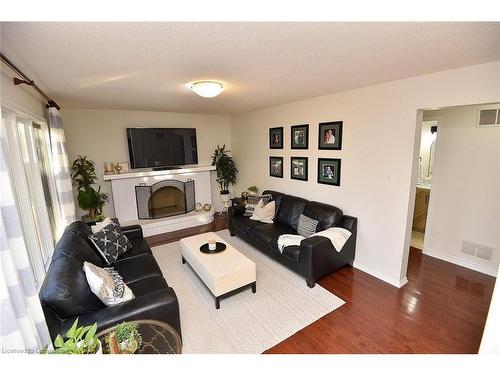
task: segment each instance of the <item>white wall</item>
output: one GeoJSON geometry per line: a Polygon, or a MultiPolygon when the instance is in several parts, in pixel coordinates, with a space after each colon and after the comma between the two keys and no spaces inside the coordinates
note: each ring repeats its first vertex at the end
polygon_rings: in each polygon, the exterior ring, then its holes
{"type": "Polygon", "coordinates": [[[479,350],[479,354],[500,354],[500,341],[498,336],[500,331],[500,282],[498,277],[497,277],[487,317],[479,350]]]}
{"type": "Polygon", "coordinates": [[[496,102],[500,100],[500,61],[489,63],[415,77],[291,103],[266,109],[233,116],[231,137],[234,157],[240,171],[238,186],[240,191],[254,184],[262,190],[268,188],[339,206],[346,213],[359,218],[357,249],[355,266],[398,287],[405,282],[415,192],[420,126],[417,132],[418,109],[477,103],[496,102]],[[317,150],[318,122],[344,120],[343,147],[342,151],[331,151],[317,150]],[[316,165],[318,157],[340,157],[342,161],[341,187],[316,184],[316,165]],[[290,150],[290,125],[310,123],[309,151],[290,150]],[[289,179],[290,155],[309,156],[309,181],[305,182],[289,179]],[[269,150],[268,145],[268,128],[278,126],[285,126],[285,146],[283,150],[269,150]],[[272,155],[285,157],[283,179],[268,177],[268,158],[272,155]]]}
{"type": "MultiPolygon", "coordinates": [[[[110,183],[102,180],[105,162],[109,161],[114,162],[129,161],[126,131],[126,127],[193,127],[197,129],[198,160],[200,165],[211,165],[211,156],[217,144],[231,146],[229,116],[189,114],[165,112],[132,111],[116,110],[93,110],[71,109],[64,108],[61,112],[64,126],[70,163],[79,155],[86,155],[95,162],[97,175],[103,191],[110,192],[110,183]]],[[[221,204],[216,183],[212,183],[212,199],[216,208],[220,209],[221,204]]],[[[109,202],[104,208],[104,215],[114,216],[114,210],[111,197],[109,202]]],[[[77,216],[84,214],[77,208],[79,213],[77,216]]]]}
{"type": "Polygon", "coordinates": [[[479,106],[464,106],[424,112],[424,119],[439,118],[438,136],[425,240],[424,253],[496,276],[500,259],[500,127],[476,127],[479,106]],[[494,248],[493,258],[491,262],[462,253],[461,249],[463,240],[494,248]]]}
{"type": "Polygon", "coordinates": [[[13,83],[13,74],[4,67],[2,67],[0,79],[0,102],[4,105],[20,113],[23,113],[35,118],[45,118],[45,101],[32,89],[24,85],[16,86],[13,83]]]}
{"type": "Polygon", "coordinates": [[[436,146],[432,146],[433,143],[436,139],[436,133],[433,134],[431,131],[432,126],[438,125],[438,121],[423,121],[422,124],[421,140],[420,145],[420,150],[419,154],[422,159],[421,161],[422,175],[423,183],[431,182],[432,177],[432,173],[429,169],[431,162],[431,147],[432,147],[434,156],[435,156],[435,152],[436,146]]]}

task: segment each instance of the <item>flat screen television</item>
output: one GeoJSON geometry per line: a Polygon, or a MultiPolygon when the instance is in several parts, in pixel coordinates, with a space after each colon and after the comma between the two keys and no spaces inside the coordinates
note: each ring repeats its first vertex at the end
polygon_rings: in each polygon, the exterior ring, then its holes
{"type": "Polygon", "coordinates": [[[158,168],[198,163],[197,150],[196,129],[192,128],[127,128],[127,132],[128,144],[131,168],[158,168]]]}

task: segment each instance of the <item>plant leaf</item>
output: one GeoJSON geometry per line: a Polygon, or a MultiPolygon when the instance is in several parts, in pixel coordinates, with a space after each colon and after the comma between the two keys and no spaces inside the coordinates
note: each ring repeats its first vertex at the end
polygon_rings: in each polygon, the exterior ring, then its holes
{"type": "Polygon", "coordinates": [[[78,323],[78,317],[74,322],[70,329],[67,331],[66,336],[68,338],[72,338],[73,340],[76,336],[76,331],[78,323]]]}
{"type": "Polygon", "coordinates": [[[57,336],[54,342],[54,346],[57,348],[59,348],[63,346],[64,345],[64,341],[61,335],[57,335],[57,336]]]}
{"type": "Polygon", "coordinates": [[[97,329],[97,323],[94,323],[87,332],[85,339],[86,338],[93,338],[95,336],[97,329]]]}

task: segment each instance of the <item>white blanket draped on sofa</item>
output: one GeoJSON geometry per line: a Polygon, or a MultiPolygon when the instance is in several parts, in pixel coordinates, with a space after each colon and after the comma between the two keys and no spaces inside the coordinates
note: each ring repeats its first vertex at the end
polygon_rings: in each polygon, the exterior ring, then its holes
{"type": "MultiPolygon", "coordinates": [[[[351,237],[351,232],[346,229],[339,227],[333,227],[316,233],[308,237],[320,236],[328,238],[337,252],[340,252],[347,241],[351,237]]],[[[288,246],[300,246],[301,241],[306,238],[300,235],[286,234],[282,234],[278,239],[278,248],[280,252],[283,252],[283,249],[288,246]]]]}

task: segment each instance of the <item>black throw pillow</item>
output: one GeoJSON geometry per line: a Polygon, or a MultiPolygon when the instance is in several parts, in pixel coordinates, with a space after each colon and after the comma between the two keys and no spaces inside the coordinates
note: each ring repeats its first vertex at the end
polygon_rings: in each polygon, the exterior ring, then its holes
{"type": "Polygon", "coordinates": [[[126,236],[122,232],[118,224],[112,222],[98,232],[88,236],[88,237],[102,256],[107,264],[110,265],[116,261],[118,257],[130,249],[132,245],[126,236]]]}

